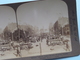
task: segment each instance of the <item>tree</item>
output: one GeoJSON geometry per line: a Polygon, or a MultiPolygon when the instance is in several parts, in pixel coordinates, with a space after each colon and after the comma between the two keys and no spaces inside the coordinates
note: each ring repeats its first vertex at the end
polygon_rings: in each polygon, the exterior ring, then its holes
{"type": "Polygon", "coordinates": [[[12,34],[8,28],[7,26],[6,26],[3,33],[4,33],[4,38],[5,40],[9,40],[12,39],[12,34]]]}
{"type": "Polygon", "coordinates": [[[18,29],[13,32],[13,37],[14,41],[19,41],[20,39],[24,40],[25,36],[23,30],[18,29]]]}
{"type": "Polygon", "coordinates": [[[60,23],[58,22],[60,21],[56,21],[54,25],[54,32],[56,36],[62,35],[62,27],[60,23]]]}

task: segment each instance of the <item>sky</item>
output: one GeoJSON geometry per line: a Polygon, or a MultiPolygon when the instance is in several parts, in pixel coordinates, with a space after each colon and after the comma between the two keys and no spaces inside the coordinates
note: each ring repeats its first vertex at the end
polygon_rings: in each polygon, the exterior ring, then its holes
{"type": "MultiPolygon", "coordinates": [[[[80,16],[79,18],[80,14],[80,2],[79,4],[80,0],[76,0],[77,5],[76,3],[77,9],[77,18],[78,26],[79,38],[80,40],[80,26],[79,28],[80,24],[80,16]]],[[[33,1],[37,1],[35,0],[0,0],[0,5],[3,4],[7,4],[20,2],[33,1]]]]}
{"type": "MultiPolygon", "coordinates": [[[[77,17],[78,27],[79,37],[80,39],[80,26],[79,28],[80,24],[80,16],[79,18],[80,14],[80,0],[76,0],[77,6],[77,17]]],[[[0,0],[0,4],[4,4],[13,3],[22,2],[29,1],[33,1],[31,0],[0,0]]],[[[67,58],[59,59],[55,59],[58,60],[80,60],[80,56],[76,56],[74,57],[67,58]]],[[[53,58],[52,60],[54,60],[53,58]]]]}
{"type": "MultiPolygon", "coordinates": [[[[6,26],[10,23],[16,23],[16,19],[15,12],[11,7],[7,6],[0,6],[0,33],[3,31],[6,26]]],[[[3,4],[18,2],[19,2],[19,0],[15,1],[11,2],[13,1],[7,0],[6,1],[6,3],[2,0],[3,1],[0,0],[0,5],[3,4]]],[[[29,0],[29,1],[30,1],[31,0],[29,0]]]]}
{"type": "Polygon", "coordinates": [[[0,6],[0,29],[2,29],[2,30],[10,23],[16,23],[15,13],[13,9],[11,7],[5,6],[0,6]]]}
{"type": "MultiPolygon", "coordinates": [[[[30,3],[26,3],[21,5],[17,8],[17,17],[19,24],[24,25],[25,24],[29,24],[33,26],[36,26],[40,29],[44,28],[45,29],[49,29],[49,25],[52,23],[53,25],[59,18],[63,17],[67,17],[68,19],[68,8],[65,2],[60,0],[48,0],[46,1],[42,1],[30,3]]],[[[16,22],[16,18],[15,20],[16,16],[15,18],[15,13],[13,9],[7,6],[3,7],[4,6],[0,6],[0,17],[1,21],[0,24],[0,28],[4,29],[9,23],[16,22]]]]}
{"type": "Polygon", "coordinates": [[[45,1],[42,1],[30,3],[27,4],[27,3],[20,5],[17,10],[17,17],[20,25],[21,23],[22,25],[25,24],[29,24],[33,26],[36,26],[40,29],[44,28],[45,29],[49,29],[49,25],[52,23],[53,25],[59,18],[63,17],[67,17],[68,19],[68,9],[66,3],[62,1],[58,0],[49,0],[45,1]]]}

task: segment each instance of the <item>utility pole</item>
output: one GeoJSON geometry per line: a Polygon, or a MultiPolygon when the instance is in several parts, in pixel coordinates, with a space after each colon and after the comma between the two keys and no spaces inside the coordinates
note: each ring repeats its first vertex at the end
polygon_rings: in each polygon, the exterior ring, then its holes
{"type": "Polygon", "coordinates": [[[42,55],[42,51],[41,42],[41,35],[40,38],[40,44],[39,42],[40,50],[40,55],[42,55]]]}
{"type": "MultiPolygon", "coordinates": [[[[17,35],[19,42],[19,48],[20,46],[20,32],[18,22],[17,16],[17,12],[15,10],[16,21],[18,33],[18,37],[17,35]]],[[[21,54],[21,48],[20,50],[20,54],[21,54]]],[[[22,56],[20,56],[20,57],[21,57],[22,56]]]]}

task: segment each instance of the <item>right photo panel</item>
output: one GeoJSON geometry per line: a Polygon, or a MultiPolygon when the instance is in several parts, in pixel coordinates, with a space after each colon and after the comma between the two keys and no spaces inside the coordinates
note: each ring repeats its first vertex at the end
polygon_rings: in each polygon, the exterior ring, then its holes
{"type": "MultiPolygon", "coordinates": [[[[36,56],[45,55],[51,54],[64,53],[71,52],[72,50],[71,42],[70,31],[69,20],[68,13],[68,9],[67,5],[64,1],[60,0],[43,0],[45,1],[41,1],[29,3],[25,3],[21,5],[17,8],[17,21],[18,21],[17,23],[19,39],[17,39],[17,41],[19,41],[18,43],[22,45],[20,45],[21,49],[20,52],[22,57],[36,56]]],[[[14,34],[16,34],[15,32],[14,34]]],[[[16,38],[14,39],[16,40],[16,38]]]]}

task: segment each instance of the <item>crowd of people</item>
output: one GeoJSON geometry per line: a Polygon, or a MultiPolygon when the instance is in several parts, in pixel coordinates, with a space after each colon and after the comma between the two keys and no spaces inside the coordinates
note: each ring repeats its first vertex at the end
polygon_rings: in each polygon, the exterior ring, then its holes
{"type": "MultiPolygon", "coordinates": [[[[10,41],[9,43],[10,49],[8,50],[13,50],[17,52],[12,53],[16,56],[22,57],[21,56],[21,50],[25,50],[28,51],[33,48],[35,48],[33,46],[33,42],[34,44],[39,42],[41,42],[39,43],[43,42],[44,39],[46,39],[46,45],[51,46],[55,47],[53,46],[58,45],[62,45],[60,44],[65,45],[65,48],[63,48],[67,51],[71,50],[70,49],[69,44],[68,45],[69,40],[65,40],[64,37],[60,37],[62,36],[55,38],[56,37],[46,36],[43,38],[40,36],[36,36],[32,37],[30,36],[26,38],[29,39],[25,42],[24,43],[23,39],[21,39],[17,42],[18,41],[10,41]]],[[[37,44],[36,46],[38,46],[37,44]]]]}

